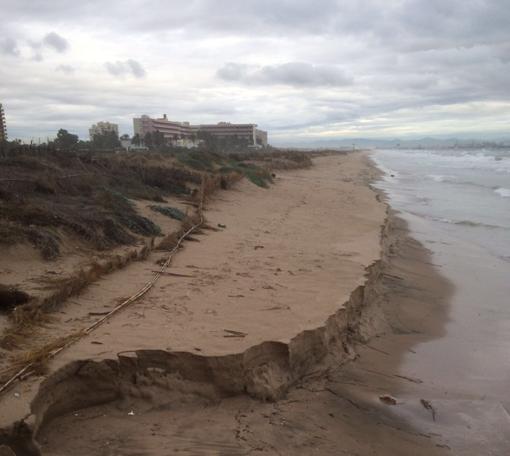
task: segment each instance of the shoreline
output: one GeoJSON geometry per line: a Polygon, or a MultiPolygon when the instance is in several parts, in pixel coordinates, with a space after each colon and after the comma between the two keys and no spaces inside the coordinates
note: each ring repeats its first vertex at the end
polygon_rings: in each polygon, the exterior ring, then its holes
{"type": "MultiPolygon", "coordinates": [[[[443,321],[436,327],[420,322],[412,327],[422,333],[408,336],[420,342],[411,352],[403,354],[400,375],[418,379],[420,383],[405,382],[398,393],[401,401],[394,412],[424,432],[437,435],[453,454],[473,456],[506,454],[510,448],[508,403],[507,398],[509,369],[506,360],[510,341],[508,334],[508,263],[500,258],[509,244],[500,242],[508,235],[485,228],[452,224],[451,219],[484,221],[486,217],[500,218],[503,226],[507,225],[496,204],[507,201],[495,199],[495,207],[490,204],[492,196],[480,187],[475,190],[481,201],[463,191],[464,187],[435,181],[431,176],[449,175],[452,183],[467,172],[470,177],[465,180],[475,183],[484,179],[485,173],[470,169],[469,154],[464,159],[444,151],[426,151],[424,155],[410,151],[389,151],[371,154],[375,161],[390,169],[394,176],[380,180],[376,186],[387,191],[395,208],[402,211],[402,216],[408,223],[413,236],[431,251],[431,261],[442,276],[448,280],[450,289],[446,303],[439,301],[430,286],[428,293],[421,293],[430,302],[431,316],[436,315],[443,321]],[[435,420],[422,414],[418,402],[423,398],[435,411],[435,420]],[[425,338],[426,334],[442,331],[441,337],[425,338]],[[433,308],[434,300],[439,308],[433,308]]],[[[493,170],[490,153],[488,160],[483,151],[479,153],[493,170]]],[[[489,175],[498,177],[497,173],[488,170],[489,175]]],[[[393,350],[392,344],[387,343],[387,350],[393,350]]]]}
{"type": "MultiPolygon", "coordinates": [[[[200,398],[199,403],[213,399],[216,404],[219,399],[220,403],[232,400],[226,398],[233,393],[238,393],[247,392],[252,396],[271,399],[281,399],[290,385],[294,385],[289,393],[289,395],[301,390],[303,385],[303,377],[308,378],[310,373],[314,371],[314,366],[322,365],[319,370],[322,382],[324,379],[324,372],[329,372],[328,375],[334,370],[332,366],[338,367],[339,360],[347,360],[358,356],[353,349],[355,344],[359,353],[361,353],[361,359],[368,359],[370,363],[374,363],[374,359],[370,359],[370,355],[377,353],[380,357],[382,349],[374,350],[365,347],[359,350],[359,343],[355,342],[356,337],[362,339],[368,336],[370,332],[374,333],[382,330],[377,326],[382,324],[380,320],[381,314],[375,309],[371,308],[369,313],[364,315],[359,314],[364,299],[371,301],[372,306],[377,298],[375,289],[381,270],[377,264],[374,279],[368,278],[369,287],[365,296],[363,284],[360,291],[355,291],[349,295],[353,300],[352,308],[347,307],[347,316],[335,316],[330,324],[326,324],[326,329],[329,325],[331,333],[326,339],[331,339],[331,345],[326,345],[322,348],[320,348],[324,342],[324,331],[319,338],[323,341],[318,344],[317,336],[294,338],[298,340],[296,347],[293,351],[297,354],[300,350],[302,353],[301,358],[292,355],[285,349],[284,344],[277,342],[273,342],[268,345],[263,343],[260,349],[239,361],[235,361],[230,355],[227,356],[228,360],[226,365],[219,360],[218,356],[214,357],[215,360],[213,364],[207,363],[201,365],[199,359],[203,359],[203,356],[183,353],[183,357],[174,356],[169,359],[168,356],[161,353],[147,352],[149,357],[144,357],[144,355],[136,361],[136,358],[121,356],[119,359],[120,364],[116,367],[112,366],[111,361],[106,361],[108,368],[119,369],[126,369],[126,373],[136,372],[137,367],[133,372],[133,368],[141,364],[144,369],[160,368],[180,371],[180,378],[174,378],[172,382],[168,383],[168,378],[164,379],[167,383],[166,390],[173,388],[178,392],[177,396],[179,396],[177,402],[182,402],[183,390],[187,390],[182,383],[188,383],[187,388],[192,390],[195,394],[199,393],[200,398]],[[195,377],[193,381],[201,383],[200,379],[205,380],[205,376],[210,375],[221,382],[215,385],[212,390],[196,384],[194,386],[189,384],[189,379],[195,377]],[[350,327],[354,328],[358,325],[353,324],[357,315],[358,319],[362,319],[361,330],[354,339],[352,334],[349,335],[350,327]],[[248,383],[232,384],[233,378],[240,377],[250,379],[248,383]],[[340,346],[340,352],[338,349],[338,338],[344,338],[344,342],[340,346]],[[218,389],[228,393],[222,394],[218,397],[218,389]],[[338,317],[342,322],[339,327],[338,317]],[[251,361],[255,361],[255,364],[250,366],[251,361]],[[289,371],[289,359],[291,364],[289,371]],[[252,381],[258,377],[258,381],[252,381]],[[340,327],[345,328],[339,331],[340,327]],[[246,377],[248,371],[250,374],[246,377]],[[330,350],[335,347],[334,351],[330,350]],[[372,310],[376,310],[375,314],[372,310]],[[224,370],[223,374],[220,370],[224,370]]],[[[99,389],[103,395],[95,400],[96,403],[107,402],[108,398],[113,399],[119,395],[115,393],[112,398],[108,391],[108,382],[103,381],[108,377],[104,364],[96,372],[89,362],[85,368],[92,377],[101,380],[98,384],[93,382],[85,387],[85,384],[67,386],[64,388],[66,395],[73,391],[73,394],[79,393],[83,394],[87,389],[91,387],[95,390],[99,389]]],[[[71,374],[70,378],[76,377],[76,367],[80,370],[84,368],[83,363],[71,368],[68,365],[67,370],[60,371],[58,376],[53,381],[46,384],[46,388],[39,397],[39,403],[35,402],[35,408],[40,407],[40,411],[47,408],[48,404],[44,404],[44,397],[51,397],[55,395],[55,387],[61,388],[65,381],[66,376],[71,374]]],[[[124,389],[121,396],[125,396],[124,403],[127,397],[131,397],[131,403],[137,403],[143,395],[143,388],[138,388],[138,394],[135,389],[128,390],[124,389]]],[[[375,172],[373,163],[371,164],[365,164],[365,185],[369,186],[367,176],[375,172]]],[[[52,408],[46,410],[48,416],[61,414],[64,411],[52,408]]],[[[349,369],[343,373],[348,373],[351,366],[359,365],[359,360],[343,365],[342,372],[345,368],[349,369]]],[[[397,219],[390,209],[385,224],[393,222],[397,219]]],[[[407,227],[400,227],[400,239],[407,238],[407,227]]],[[[414,444],[419,445],[423,445],[423,438],[416,434],[414,444]]],[[[385,416],[387,411],[377,403],[376,411],[385,416]]],[[[252,402],[254,400],[242,396],[236,400],[252,402]]],[[[393,359],[397,361],[401,354],[397,350],[393,355],[393,359]]],[[[79,408],[80,403],[75,403],[71,409],[75,410],[79,408]]],[[[153,385],[157,382],[154,376],[148,383],[153,385]]],[[[383,228],[382,236],[388,233],[388,228],[383,228]]],[[[372,398],[368,401],[369,407],[374,406],[372,398]]],[[[393,381],[397,380],[396,383],[403,381],[394,376],[393,381]]],[[[347,390],[342,393],[347,395],[353,393],[347,390]]],[[[191,408],[196,406],[191,399],[191,408]]],[[[111,403],[103,406],[107,408],[111,407],[111,403]]],[[[62,418],[56,418],[59,423],[61,424],[62,418]]],[[[379,345],[381,339],[377,337],[377,344],[379,345]]],[[[88,405],[93,405],[94,400],[91,400],[88,405]]],[[[406,453],[392,453],[390,454],[407,454],[406,453]]],[[[277,401],[276,404],[282,403],[282,401],[277,401]]],[[[187,395],[192,394],[189,390],[187,395]]],[[[42,433],[47,436],[46,431],[42,433]]],[[[345,314],[345,309],[341,313],[345,314]]],[[[98,362],[98,367],[102,362],[98,362]]],[[[396,368],[398,363],[394,363],[396,368]]],[[[66,408],[69,409],[69,403],[66,408]]],[[[429,452],[425,454],[434,454],[429,452]]],[[[435,445],[431,446],[436,449],[435,445]]],[[[118,384],[114,387],[118,388],[118,384]]],[[[38,424],[42,424],[42,420],[38,424]]],[[[394,447],[392,451],[396,451],[394,447]]],[[[266,407],[261,405],[262,408],[266,407]]]]}

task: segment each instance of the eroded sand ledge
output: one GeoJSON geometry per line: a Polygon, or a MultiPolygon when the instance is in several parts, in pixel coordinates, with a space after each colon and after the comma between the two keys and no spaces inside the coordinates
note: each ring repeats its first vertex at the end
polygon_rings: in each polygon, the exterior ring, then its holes
{"type": "MultiPolygon", "coordinates": [[[[380,272],[381,234],[386,218],[386,208],[367,185],[373,171],[362,154],[317,159],[313,170],[285,172],[270,191],[254,187],[245,181],[236,190],[222,193],[208,208],[207,217],[211,223],[226,225],[226,230],[203,237],[201,243],[189,243],[171,270],[192,275],[189,279],[166,277],[146,299],[64,353],[52,363],[51,372],[31,402],[30,413],[34,432],[54,417],[66,412],[128,396],[146,398],[181,390],[213,399],[244,392],[262,399],[279,399],[293,382],[313,370],[328,356],[340,362],[352,356],[351,342],[362,337],[359,329],[363,308],[377,300],[377,283],[380,272]],[[245,336],[232,338],[228,331],[234,331],[245,336]]],[[[120,286],[120,293],[130,286],[124,280],[142,276],[154,267],[150,257],[147,262],[131,266],[110,278],[105,284],[110,287],[120,286]]],[[[83,294],[82,300],[101,299],[101,291],[96,289],[83,294]]],[[[12,400],[2,404],[4,424],[6,406],[12,400]]],[[[37,392],[37,383],[30,388],[37,392]]]]}

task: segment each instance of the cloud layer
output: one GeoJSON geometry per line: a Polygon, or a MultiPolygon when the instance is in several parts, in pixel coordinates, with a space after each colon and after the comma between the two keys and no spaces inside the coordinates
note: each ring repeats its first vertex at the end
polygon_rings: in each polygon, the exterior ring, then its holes
{"type": "Polygon", "coordinates": [[[510,118],[510,54],[510,9],[506,0],[320,0],[313,2],[306,0],[191,0],[184,3],[173,0],[139,0],[71,3],[60,0],[19,0],[3,4],[0,31],[0,100],[5,106],[10,135],[26,138],[51,135],[60,127],[69,127],[85,137],[88,125],[102,119],[118,122],[124,131],[131,132],[131,117],[142,114],[159,115],[165,111],[172,119],[199,122],[233,121],[254,122],[270,130],[273,141],[282,143],[300,138],[327,138],[357,136],[387,137],[435,134],[505,136],[510,118]]]}
{"type": "Polygon", "coordinates": [[[340,69],[330,65],[314,65],[309,63],[295,62],[291,62],[280,64],[259,67],[230,62],[226,64],[217,71],[217,76],[226,81],[232,81],[252,84],[269,85],[276,84],[294,86],[310,87],[331,86],[344,86],[352,83],[352,78],[348,76],[340,69]]]}

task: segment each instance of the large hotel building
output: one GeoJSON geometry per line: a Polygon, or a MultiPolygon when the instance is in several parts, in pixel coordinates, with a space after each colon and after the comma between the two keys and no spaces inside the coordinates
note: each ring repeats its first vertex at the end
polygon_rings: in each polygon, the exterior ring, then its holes
{"type": "Polygon", "coordinates": [[[162,133],[166,139],[174,141],[178,140],[191,141],[198,133],[203,132],[219,138],[230,138],[245,139],[250,146],[267,146],[267,132],[257,129],[257,124],[234,124],[226,122],[221,122],[217,124],[196,125],[192,125],[188,122],[184,122],[168,121],[166,114],[161,118],[154,119],[144,115],[139,118],[133,118],[134,133],[143,139],[147,133],[152,133],[157,131],[162,133]]]}
{"type": "Polygon", "coordinates": [[[5,117],[2,104],[0,104],[0,143],[7,140],[7,132],[6,128],[5,117]]]}

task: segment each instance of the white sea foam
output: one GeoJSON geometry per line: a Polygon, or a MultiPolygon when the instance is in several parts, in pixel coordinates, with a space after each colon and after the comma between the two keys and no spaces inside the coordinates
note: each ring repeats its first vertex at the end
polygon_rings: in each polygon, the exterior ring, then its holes
{"type": "Polygon", "coordinates": [[[376,154],[372,154],[372,158],[376,163],[377,167],[384,173],[383,179],[387,181],[391,181],[394,179],[398,178],[399,176],[397,172],[385,166],[378,158],[376,154]]]}
{"type": "Polygon", "coordinates": [[[393,150],[388,153],[417,160],[423,163],[433,163],[445,165],[451,169],[483,169],[493,171],[500,173],[510,173],[510,155],[505,156],[495,155],[489,151],[483,152],[463,151],[441,150],[393,150]]]}
{"type": "Polygon", "coordinates": [[[510,189],[501,187],[496,189],[493,191],[502,197],[505,197],[510,198],[510,189]]]}
{"type": "Polygon", "coordinates": [[[455,180],[455,176],[449,175],[432,174],[427,176],[427,177],[437,182],[452,182],[455,180]]]}

